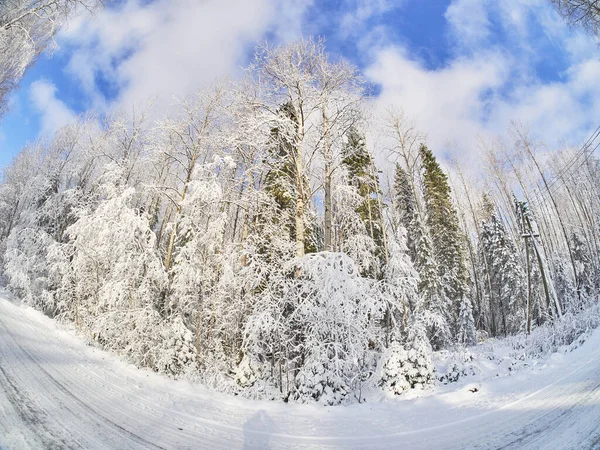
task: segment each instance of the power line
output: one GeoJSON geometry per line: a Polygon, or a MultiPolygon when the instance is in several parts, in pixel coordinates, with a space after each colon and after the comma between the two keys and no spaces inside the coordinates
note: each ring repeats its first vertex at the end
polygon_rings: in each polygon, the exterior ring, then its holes
{"type": "MultiPolygon", "coordinates": [[[[554,180],[548,185],[551,185],[557,181],[572,167],[576,160],[583,155],[586,155],[587,150],[591,147],[593,143],[600,135],[600,125],[592,136],[572,158],[568,163],[566,163],[565,167],[556,174],[554,180]]],[[[597,144],[593,151],[598,148],[597,144]]]]}
{"type": "MultiPolygon", "coordinates": [[[[548,188],[553,187],[551,186],[560,181],[562,176],[569,170],[582,155],[585,155],[587,150],[600,135],[600,125],[589,139],[583,145],[576,153],[555,176],[553,180],[548,183],[548,188]]],[[[597,144],[594,150],[598,148],[597,144]]]]}
{"type": "MultiPolygon", "coordinates": [[[[534,196],[531,202],[532,204],[539,205],[541,201],[545,199],[547,195],[555,192],[555,188],[559,188],[564,185],[565,185],[566,181],[562,177],[567,174],[568,171],[564,171],[554,180],[552,184],[549,184],[547,190],[543,190],[540,185],[538,192],[534,196]],[[549,189],[552,192],[548,192],[549,189]]],[[[582,161],[575,167],[570,166],[572,172],[576,171],[587,163],[587,159],[582,161]]],[[[600,141],[593,150],[594,151],[600,147],[600,141]]]]}
{"type": "MultiPolygon", "coordinates": [[[[575,164],[580,157],[587,154],[588,149],[593,145],[596,140],[600,135],[600,124],[592,134],[582,146],[565,164],[562,169],[560,169],[551,181],[547,183],[547,190],[543,191],[541,190],[532,197],[529,202],[531,204],[539,204],[549,192],[548,191],[553,187],[564,183],[563,177],[575,164]]],[[[592,153],[600,147],[600,140],[595,146],[592,153]]],[[[584,161],[575,168],[581,167],[586,162],[584,161]]]]}

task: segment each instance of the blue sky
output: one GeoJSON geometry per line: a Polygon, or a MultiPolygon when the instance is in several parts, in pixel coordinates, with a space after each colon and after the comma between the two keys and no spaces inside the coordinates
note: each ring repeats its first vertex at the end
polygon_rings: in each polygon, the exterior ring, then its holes
{"type": "Polygon", "coordinates": [[[4,166],[27,142],[50,134],[80,113],[92,110],[104,113],[117,108],[128,109],[152,99],[156,111],[167,111],[173,98],[188,95],[216,77],[239,76],[257,41],[266,39],[284,43],[304,35],[324,36],[330,53],[344,57],[356,64],[375,87],[374,112],[382,114],[391,104],[403,109],[428,136],[429,144],[441,155],[451,148],[469,155],[477,152],[479,141],[505,133],[511,120],[523,122],[550,148],[581,143],[600,117],[600,51],[592,38],[567,27],[545,0],[322,0],[203,0],[121,0],[94,18],[83,17],[72,20],[68,29],[57,38],[60,48],[42,58],[26,75],[11,100],[12,108],[0,123],[0,167],[4,166]]]}

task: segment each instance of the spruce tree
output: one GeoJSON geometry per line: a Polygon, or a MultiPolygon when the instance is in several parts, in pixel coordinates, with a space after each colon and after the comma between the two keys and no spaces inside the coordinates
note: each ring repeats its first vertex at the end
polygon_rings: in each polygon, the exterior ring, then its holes
{"type": "Polygon", "coordinates": [[[555,287],[555,291],[563,311],[566,311],[576,309],[579,303],[577,296],[577,289],[569,272],[568,262],[564,255],[557,255],[551,260],[553,271],[553,279],[555,287]]]}
{"type": "Polygon", "coordinates": [[[574,258],[577,270],[577,278],[580,282],[581,295],[583,299],[588,299],[594,295],[597,290],[597,282],[593,281],[596,279],[594,266],[589,248],[581,234],[577,232],[572,232],[571,237],[571,244],[573,251],[573,258],[574,258]]]}
{"type": "Polygon", "coordinates": [[[438,275],[442,284],[443,295],[450,303],[449,320],[454,332],[458,332],[457,326],[460,309],[463,300],[468,294],[468,274],[465,261],[463,245],[464,237],[459,228],[459,222],[456,210],[452,203],[451,192],[447,176],[443,171],[432,152],[423,143],[419,150],[423,172],[423,187],[425,204],[426,222],[430,232],[433,247],[433,251],[436,256],[438,275]]]}
{"type": "Polygon", "coordinates": [[[394,184],[395,204],[399,221],[399,225],[403,226],[407,231],[407,243],[409,254],[413,260],[416,258],[415,239],[415,223],[417,211],[416,204],[415,193],[407,171],[398,164],[396,165],[394,184]]]}
{"type": "Polygon", "coordinates": [[[457,341],[462,344],[467,345],[475,345],[477,341],[475,325],[473,315],[472,305],[469,298],[465,296],[461,304],[460,309],[458,323],[458,332],[457,341]]]}
{"type": "Polygon", "coordinates": [[[490,272],[490,281],[492,292],[488,297],[490,301],[490,330],[493,335],[502,333],[506,334],[518,331],[525,318],[524,284],[523,279],[524,272],[519,260],[516,248],[502,222],[497,216],[487,198],[484,197],[484,207],[487,211],[487,218],[481,224],[481,256],[487,260],[487,267],[490,272]]]}
{"type": "Polygon", "coordinates": [[[375,277],[379,277],[384,263],[384,254],[385,250],[382,223],[382,212],[377,197],[380,192],[379,185],[372,156],[366,146],[365,137],[353,126],[347,133],[347,141],[342,153],[342,165],[346,172],[348,184],[355,188],[361,199],[356,211],[362,220],[368,234],[375,244],[375,255],[380,262],[374,273],[368,274],[375,277]]]}
{"type": "Polygon", "coordinates": [[[414,234],[413,238],[416,252],[414,264],[419,276],[419,284],[418,289],[421,301],[414,312],[425,328],[430,342],[436,350],[448,345],[451,341],[450,320],[449,313],[451,305],[450,300],[445,296],[445,292],[440,282],[438,265],[434,255],[433,244],[427,226],[422,222],[417,214],[415,218],[414,234]]]}

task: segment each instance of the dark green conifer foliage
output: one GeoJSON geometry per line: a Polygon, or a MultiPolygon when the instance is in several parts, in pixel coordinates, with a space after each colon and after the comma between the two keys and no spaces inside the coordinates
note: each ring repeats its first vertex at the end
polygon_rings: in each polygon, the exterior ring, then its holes
{"type": "MultiPolygon", "coordinates": [[[[380,269],[384,262],[384,243],[382,225],[382,213],[377,196],[380,192],[378,180],[372,156],[366,146],[365,137],[353,126],[347,133],[347,141],[342,154],[342,163],[347,172],[349,184],[355,188],[363,199],[357,211],[364,222],[367,231],[376,245],[377,256],[380,261],[380,269]]],[[[381,268],[378,272],[372,276],[381,276],[381,268]]]]}
{"type": "Polygon", "coordinates": [[[448,299],[450,303],[449,321],[455,332],[458,322],[460,307],[464,297],[468,294],[468,273],[465,261],[463,245],[464,236],[459,228],[459,222],[457,213],[452,203],[451,192],[447,176],[443,171],[432,152],[423,143],[419,150],[423,172],[423,188],[425,204],[426,222],[431,234],[431,238],[436,259],[444,297],[448,299]]]}
{"type": "Polygon", "coordinates": [[[481,225],[481,257],[486,258],[492,292],[488,293],[489,307],[489,313],[488,322],[492,335],[513,333],[519,331],[525,323],[525,309],[526,305],[525,292],[525,271],[520,262],[516,247],[509,235],[502,221],[497,215],[488,197],[484,195],[483,203],[485,218],[481,225]]]}
{"type": "Polygon", "coordinates": [[[415,261],[416,257],[415,239],[417,230],[415,221],[417,212],[416,207],[415,193],[407,171],[398,164],[396,164],[395,179],[394,178],[395,203],[400,223],[407,231],[407,243],[409,254],[412,260],[415,261]]]}
{"type": "MultiPolygon", "coordinates": [[[[285,221],[285,228],[290,232],[290,240],[295,238],[295,222],[294,217],[296,192],[294,181],[295,173],[292,156],[293,144],[286,133],[276,127],[271,130],[271,138],[272,144],[269,150],[270,159],[269,164],[270,170],[266,173],[264,181],[265,190],[276,202],[280,212],[278,220],[285,221]]],[[[305,254],[317,252],[315,235],[317,234],[312,223],[306,228],[305,254]]],[[[292,123],[297,123],[294,116],[296,111],[288,101],[280,107],[279,112],[282,116],[290,118],[292,123]]],[[[304,179],[305,191],[309,190],[308,179],[304,179]]]]}

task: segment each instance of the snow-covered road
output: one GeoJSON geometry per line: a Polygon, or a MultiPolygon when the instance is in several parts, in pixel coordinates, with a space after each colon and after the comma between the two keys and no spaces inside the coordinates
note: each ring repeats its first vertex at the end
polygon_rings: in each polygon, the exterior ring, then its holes
{"type": "Polygon", "coordinates": [[[461,449],[468,448],[585,449],[600,448],[600,332],[595,332],[582,347],[566,355],[555,355],[545,367],[522,371],[516,375],[479,384],[477,393],[470,393],[468,386],[411,399],[332,408],[251,401],[221,394],[181,381],[172,381],[143,370],[138,370],[101,351],[88,346],[38,313],[0,298],[0,449],[135,449],[142,448],[155,449],[346,448],[461,449]]]}

